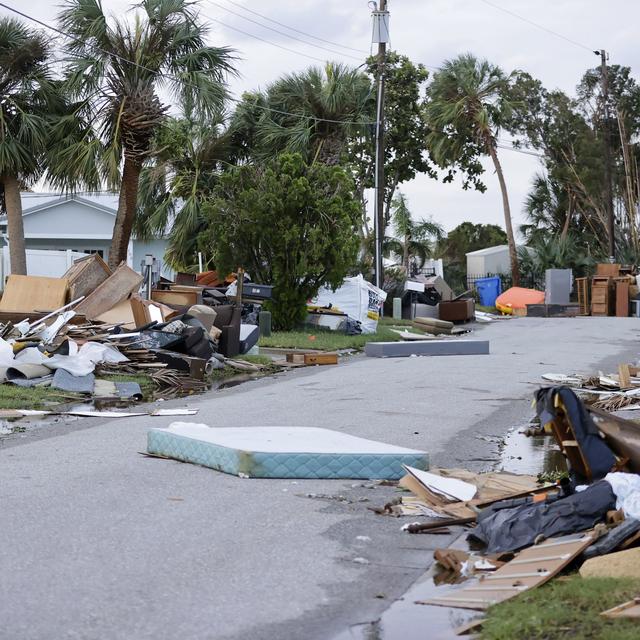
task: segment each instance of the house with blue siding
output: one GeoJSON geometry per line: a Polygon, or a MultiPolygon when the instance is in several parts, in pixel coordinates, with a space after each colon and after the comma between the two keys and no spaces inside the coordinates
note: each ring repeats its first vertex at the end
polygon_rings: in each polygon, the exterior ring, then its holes
{"type": "MultiPolygon", "coordinates": [[[[113,193],[77,194],[41,193],[23,192],[21,196],[22,202],[25,243],[28,254],[30,250],[69,251],[76,253],[97,253],[107,261],[118,204],[118,195],[113,193]]],[[[127,258],[127,264],[137,271],[141,271],[141,264],[146,254],[151,254],[163,263],[162,274],[166,277],[172,278],[174,274],[169,267],[164,265],[164,257],[167,247],[167,238],[161,238],[144,242],[132,237],[129,243],[127,258]]],[[[3,252],[7,252],[11,240],[8,236],[6,216],[0,216],[0,233],[2,237],[3,252]]],[[[62,275],[57,273],[51,273],[52,277],[62,275]]]]}

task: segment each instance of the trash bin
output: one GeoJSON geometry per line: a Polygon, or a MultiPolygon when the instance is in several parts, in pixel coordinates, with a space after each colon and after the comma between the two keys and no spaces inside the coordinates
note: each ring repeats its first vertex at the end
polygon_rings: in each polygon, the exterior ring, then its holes
{"type": "Polygon", "coordinates": [[[487,278],[483,278],[476,280],[475,285],[479,297],[480,303],[484,306],[492,307],[495,306],[496,298],[501,294],[501,281],[499,277],[489,277],[487,278]]]}

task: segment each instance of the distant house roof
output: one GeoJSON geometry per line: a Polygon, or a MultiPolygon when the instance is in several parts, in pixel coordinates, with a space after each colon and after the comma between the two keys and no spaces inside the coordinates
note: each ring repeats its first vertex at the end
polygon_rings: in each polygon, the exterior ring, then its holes
{"type": "Polygon", "coordinates": [[[500,245],[498,246],[490,247],[478,250],[472,252],[466,253],[466,256],[483,256],[495,254],[502,253],[509,248],[508,245],[500,245]]]}
{"type": "Polygon", "coordinates": [[[23,215],[42,210],[66,201],[76,201],[96,208],[115,215],[117,211],[119,195],[111,192],[101,192],[89,194],[85,193],[77,194],[43,193],[22,192],[21,197],[23,209],[23,215]]]}

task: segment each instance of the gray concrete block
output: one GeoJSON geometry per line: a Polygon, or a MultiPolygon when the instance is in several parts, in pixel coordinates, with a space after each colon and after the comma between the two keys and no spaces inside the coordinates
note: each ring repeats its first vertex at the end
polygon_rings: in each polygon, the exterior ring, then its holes
{"type": "Polygon", "coordinates": [[[419,341],[405,342],[370,342],[365,345],[365,356],[382,358],[389,357],[407,357],[413,355],[438,356],[445,355],[480,355],[489,354],[489,340],[429,340],[423,342],[419,341]]]}

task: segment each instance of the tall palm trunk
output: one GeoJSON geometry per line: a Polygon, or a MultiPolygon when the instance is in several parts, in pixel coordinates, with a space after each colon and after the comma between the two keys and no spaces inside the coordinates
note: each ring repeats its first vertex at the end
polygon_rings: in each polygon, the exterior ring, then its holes
{"type": "Polygon", "coordinates": [[[119,263],[127,259],[128,246],[131,235],[136,212],[139,182],[143,162],[126,154],[124,164],[118,207],[109,255],[108,263],[111,269],[115,269],[119,263]]]}
{"type": "Polygon", "coordinates": [[[4,190],[5,204],[7,215],[11,273],[19,275],[27,275],[26,254],[23,221],[19,181],[13,176],[4,175],[2,179],[4,190]]]}
{"type": "Polygon", "coordinates": [[[410,234],[405,234],[403,248],[403,254],[402,263],[407,275],[409,275],[409,247],[411,240],[410,234]]]}
{"type": "Polygon", "coordinates": [[[488,139],[486,143],[498,177],[502,196],[506,233],[507,234],[509,250],[512,279],[513,286],[518,286],[520,279],[519,267],[516,247],[512,224],[510,208],[506,184],[501,165],[499,161],[493,140],[488,139]]]}

